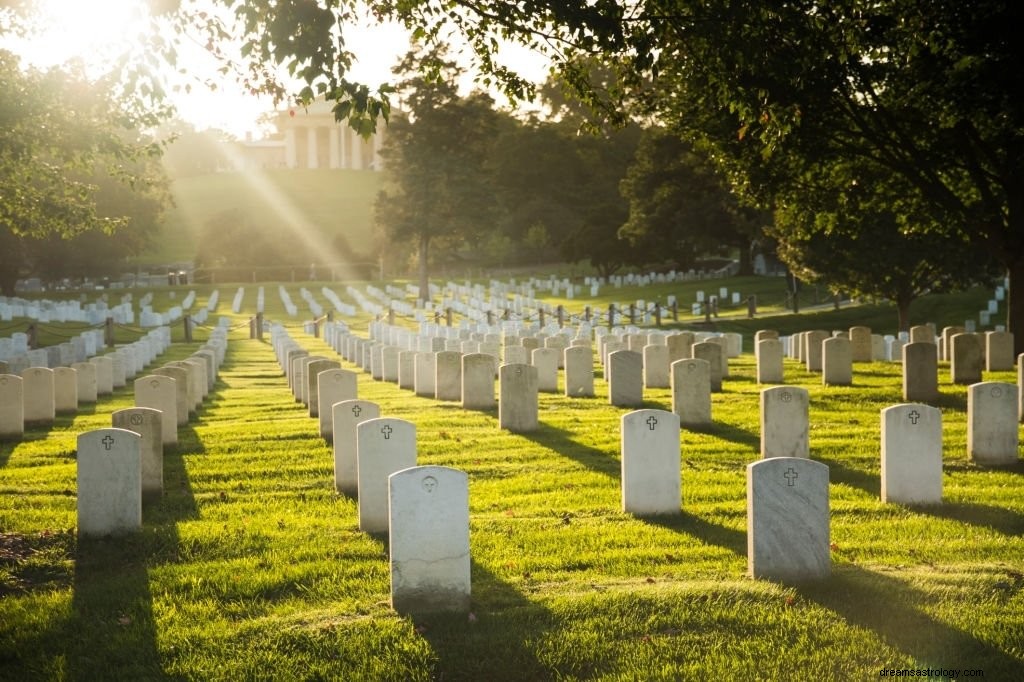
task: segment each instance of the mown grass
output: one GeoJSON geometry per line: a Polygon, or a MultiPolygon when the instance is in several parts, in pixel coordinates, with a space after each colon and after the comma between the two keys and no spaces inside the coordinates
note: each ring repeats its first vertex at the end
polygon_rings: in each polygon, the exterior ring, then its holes
{"type": "MultiPolygon", "coordinates": [[[[714,426],[682,434],[683,498],[679,517],[637,518],[620,512],[618,424],[624,410],[608,406],[606,384],[597,378],[598,399],[541,394],[539,431],[517,436],[497,429],[496,411],[466,411],[360,376],[360,397],[380,403],[382,413],[416,423],[419,463],[453,466],[470,474],[473,616],[398,617],[390,608],[386,540],[358,531],[355,502],[333,491],[331,450],[317,437],[317,422],[294,400],[267,344],[250,339],[237,329],[216,389],[165,461],[165,493],[161,503],[145,508],[143,532],[122,539],[78,540],[75,535],[75,435],[109,423],[109,412],[132,403],[126,389],[15,444],[0,444],[0,679],[278,679],[469,680],[877,677],[880,668],[934,667],[982,669],[988,679],[1016,679],[1024,670],[1024,466],[987,470],[966,461],[965,389],[943,383],[944,505],[935,507],[884,506],[879,500],[879,409],[900,402],[899,366],[882,363],[857,365],[854,388],[822,387],[819,378],[787,360],[786,379],[811,391],[811,456],[829,465],[833,576],[819,584],[785,585],[746,578],[745,465],[758,457],[758,388],[750,355],[732,361],[723,392],[714,396],[714,426]]],[[[334,355],[322,342],[292,328],[292,335],[309,350],[334,355]]],[[[670,409],[668,390],[648,390],[646,405],[670,409]]],[[[195,347],[179,343],[164,360],[187,356],[195,347]]],[[[985,378],[1015,382],[1013,373],[987,373],[985,378]]],[[[221,289],[221,305],[228,309],[233,290],[221,289]]],[[[814,327],[842,328],[845,316],[814,327]]]]}

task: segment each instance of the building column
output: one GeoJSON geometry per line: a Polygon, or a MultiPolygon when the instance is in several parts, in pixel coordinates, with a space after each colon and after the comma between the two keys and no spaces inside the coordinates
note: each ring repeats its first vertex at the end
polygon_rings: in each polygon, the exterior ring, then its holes
{"type": "Polygon", "coordinates": [[[307,167],[310,169],[315,169],[319,167],[317,151],[317,128],[312,126],[307,128],[307,167]]]}
{"type": "Polygon", "coordinates": [[[362,139],[355,130],[350,129],[349,130],[351,135],[352,151],[352,155],[351,168],[358,170],[363,170],[362,147],[362,139]]]}
{"type": "Polygon", "coordinates": [[[334,124],[329,129],[329,169],[336,169],[340,168],[339,157],[339,128],[338,124],[334,124]]]}
{"type": "Polygon", "coordinates": [[[296,131],[292,126],[285,129],[285,161],[287,168],[292,169],[297,167],[296,131]]]}
{"type": "Polygon", "coordinates": [[[345,169],[350,168],[349,156],[348,132],[350,129],[346,122],[342,122],[340,129],[339,127],[340,147],[340,168],[345,169]]]}

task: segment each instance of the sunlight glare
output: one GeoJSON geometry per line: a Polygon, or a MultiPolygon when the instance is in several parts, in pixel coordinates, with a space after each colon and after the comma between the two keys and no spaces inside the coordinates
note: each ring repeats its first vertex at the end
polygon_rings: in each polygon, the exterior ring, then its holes
{"type": "Polygon", "coordinates": [[[137,49],[148,18],[145,0],[101,0],[90,2],[79,0],[36,0],[38,32],[31,39],[29,61],[39,64],[56,65],[78,58],[89,64],[96,64],[137,49]]]}

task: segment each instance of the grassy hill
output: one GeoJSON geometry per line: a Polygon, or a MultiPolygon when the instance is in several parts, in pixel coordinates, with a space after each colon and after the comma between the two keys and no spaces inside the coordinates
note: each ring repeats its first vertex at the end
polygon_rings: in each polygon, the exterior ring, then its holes
{"type": "Polygon", "coordinates": [[[269,229],[294,231],[297,239],[323,237],[329,243],[338,232],[344,234],[356,250],[372,236],[372,205],[380,187],[381,174],[369,171],[339,170],[264,170],[244,172],[227,172],[180,178],[171,187],[175,206],[167,213],[161,233],[154,247],[142,257],[142,265],[189,261],[195,256],[198,236],[206,223],[220,212],[233,209],[241,210],[269,229]]]}

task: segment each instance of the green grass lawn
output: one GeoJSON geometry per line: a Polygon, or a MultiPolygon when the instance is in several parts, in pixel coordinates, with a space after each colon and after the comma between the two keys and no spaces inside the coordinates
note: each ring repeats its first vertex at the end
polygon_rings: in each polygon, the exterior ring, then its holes
{"type": "MultiPolygon", "coordinates": [[[[333,491],[331,450],[318,436],[318,424],[293,397],[269,347],[238,328],[215,390],[166,458],[164,500],[145,509],[143,532],[123,539],[75,539],[75,437],[82,431],[110,425],[110,412],[132,404],[126,389],[46,429],[32,429],[20,444],[0,444],[0,679],[616,680],[878,678],[881,668],[983,669],[986,679],[1020,679],[1024,672],[1024,465],[988,470],[966,461],[966,389],[947,384],[948,367],[941,367],[944,441],[944,505],[918,508],[879,502],[879,411],[901,401],[898,364],[857,364],[854,387],[822,387],[819,377],[786,360],[786,380],[810,390],[811,455],[830,467],[832,577],[817,584],[787,585],[746,578],[745,466],[758,458],[758,387],[750,354],[732,361],[723,392],[713,395],[713,427],[681,433],[682,512],[678,517],[638,518],[620,512],[619,409],[607,404],[607,384],[598,376],[596,399],[540,395],[540,430],[519,436],[498,430],[496,411],[466,411],[360,375],[359,397],[380,403],[382,415],[411,420],[417,427],[419,463],[452,466],[469,474],[472,571],[472,615],[403,618],[390,610],[387,539],[359,532],[355,501],[333,491]]],[[[867,306],[809,315],[801,328],[842,328],[880,311],[867,306]]],[[[274,286],[267,285],[268,317],[285,322],[303,347],[334,357],[333,350],[298,329],[301,319],[285,319],[274,286]]],[[[722,319],[715,324],[726,330],[796,325],[788,315],[760,320],[722,319]]],[[[646,407],[671,409],[669,390],[647,390],[646,407]]],[[[195,344],[175,344],[162,360],[187,357],[203,339],[201,328],[195,344]]],[[[229,310],[235,287],[222,287],[219,314],[229,310]]],[[[966,300],[942,307],[956,317],[976,303],[966,300]]],[[[1015,382],[1015,374],[1001,371],[984,378],[1015,382]]],[[[158,292],[154,308],[165,309],[169,292],[158,292]]],[[[246,307],[252,309],[256,289],[246,287],[246,307]]],[[[366,316],[352,323],[364,335],[366,316]]]]}

